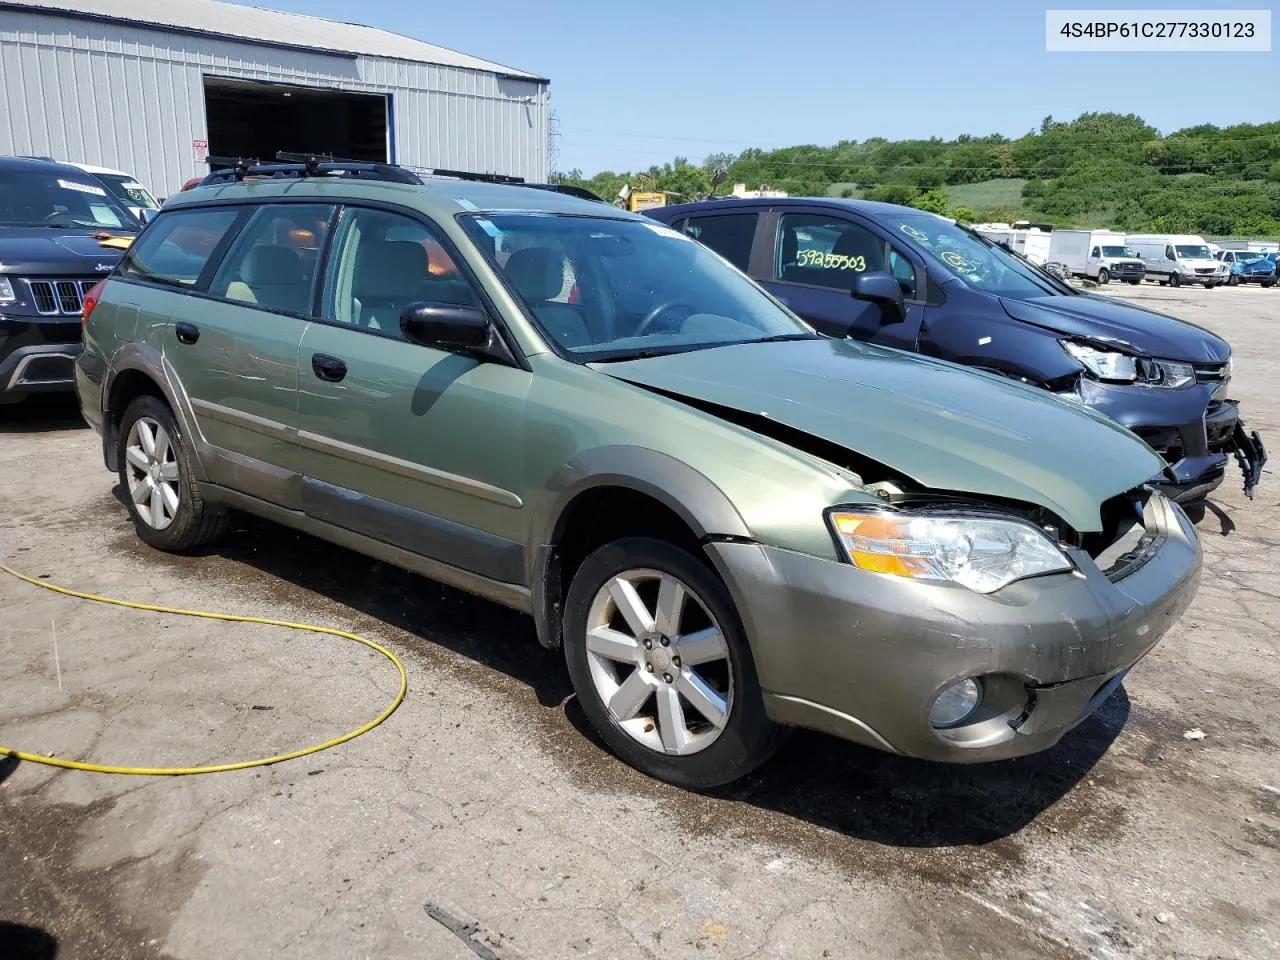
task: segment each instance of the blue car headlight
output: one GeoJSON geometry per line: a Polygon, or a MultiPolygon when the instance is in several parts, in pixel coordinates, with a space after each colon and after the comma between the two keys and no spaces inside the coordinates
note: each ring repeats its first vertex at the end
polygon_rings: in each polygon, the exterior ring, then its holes
{"type": "Polygon", "coordinates": [[[1060,340],[1064,350],[1083,367],[1088,374],[1100,381],[1116,383],[1140,383],[1146,386],[1173,388],[1184,387],[1195,383],[1195,371],[1191,364],[1177,361],[1137,358],[1119,351],[1108,351],[1075,341],[1060,340]]]}

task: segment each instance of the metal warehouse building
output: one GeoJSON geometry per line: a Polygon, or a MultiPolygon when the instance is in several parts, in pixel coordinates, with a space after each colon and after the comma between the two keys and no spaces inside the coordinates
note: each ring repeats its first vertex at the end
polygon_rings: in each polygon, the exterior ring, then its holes
{"type": "Polygon", "coordinates": [[[321,152],[354,159],[388,161],[419,169],[441,168],[511,175],[544,182],[548,163],[548,80],[383,30],[208,0],[0,0],[0,154],[47,156],[133,172],[161,197],[177,190],[185,180],[208,172],[205,155],[270,159],[277,150],[321,152]]]}

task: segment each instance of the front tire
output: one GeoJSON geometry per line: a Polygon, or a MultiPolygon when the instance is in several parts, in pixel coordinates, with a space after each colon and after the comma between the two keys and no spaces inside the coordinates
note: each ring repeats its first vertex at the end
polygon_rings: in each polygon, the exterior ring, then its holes
{"type": "Polygon", "coordinates": [[[1233,275],[1227,281],[1228,285],[1234,287],[1240,285],[1240,277],[1233,275]]]}
{"type": "Polygon", "coordinates": [[[1180,274],[1175,273],[1170,275],[1169,280],[1169,285],[1175,288],[1180,287],[1181,283],[1181,278],[1180,274]]]}
{"type": "Polygon", "coordinates": [[[1104,268],[1099,270],[1097,281],[1100,285],[1108,285],[1110,277],[1109,271],[1104,268]]]}
{"type": "Polygon", "coordinates": [[[1138,286],[1142,283],[1141,279],[1133,279],[1128,281],[1131,285],[1138,286]]]}
{"type": "Polygon", "coordinates": [[[781,729],[767,717],[749,645],[728,591],[715,573],[691,554],[668,543],[648,538],[626,538],[603,546],[588,556],[575,574],[566,599],[563,639],[568,669],[582,709],[607,746],[624,761],[648,775],[691,790],[705,790],[737,780],[767,760],[780,741],[781,729]]]}
{"type": "Polygon", "coordinates": [[[118,450],[119,474],[129,512],[139,538],[149,545],[168,552],[183,552],[209,543],[224,532],[229,522],[229,510],[204,503],[199,493],[191,466],[190,451],[168,404],[153,396],[140,396],[127,407],[118,430],[118,450]]]}

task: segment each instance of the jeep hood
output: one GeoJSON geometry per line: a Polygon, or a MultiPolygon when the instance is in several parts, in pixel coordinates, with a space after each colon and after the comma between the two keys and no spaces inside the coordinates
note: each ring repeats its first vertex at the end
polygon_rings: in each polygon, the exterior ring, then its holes
{"type": "Polygon", "coordinates": [[[1007,313],[1015,319],[1076,339],[1087,340],[1103,347],[1110,345],[1127,352],[1141,356],[1195,363],[1222,363],[1230,357],[1230,346],[1225,340],[1194,324],[1109,298],[1085,294],[1077,296],[1052,296],[1019,300],[1002,298],[1001,303],[1007,313]]]}
{"type": "Polygon", "coordinates": [[[1140,440],[1106,417],[1040,390],[996,376],[886,348],[842,340],[819,340],[742,344],[656,357],[592,365],[601,373],[678,398],[685,398],[714,413],[716,407],[766,418],[874,460],[930,489],[1017,500],[1046,507],[1081,532],[1101,530],[1100,507],[1105,500],[1139,486],[1162,472],[1165,462],[1140,440]]]}
{"type": "Polygon", "coordinates": [[[119,235],[133,235],[136,231],[127,228],[105,231],[101,228],[83,231],[25,227],[0,227],[0,268],[8,272],[61,273],[88,274],[109,272],[122,256],[120,250],[103,247],[95,235],[106,232],[119,235]]]}

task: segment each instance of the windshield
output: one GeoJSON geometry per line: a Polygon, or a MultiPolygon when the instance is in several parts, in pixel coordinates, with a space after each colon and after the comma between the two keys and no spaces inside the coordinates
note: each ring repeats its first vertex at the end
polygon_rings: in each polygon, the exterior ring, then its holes
{"type": "Polygon", "coordinates": [[[45,226],[53,228],[89,228],[136,229],[136,220],[108,193],[107,189],[84,174],[67,174],[20,170],[0,170],[0,223],[11,226],[45,226]]]}
{"type": "Polygon", "coordinates": [[[770,339],[815,337],[812,331],[721,258],[697,242],[657,223],[596,217],[537,214],[466,215],[460,219],[470,236],[501,272],[547,339],[581,362],[619,359],[770,339]]]}
{"type": "Polygon", "coordinates": [[[909,238],[918,246],[932,253],[944,268],[973,288],[997,295],[1017,299],[1066,294],[1070,292],[1034,267],[1026,260],[944,218],[925,213],[905,211],[881,216],[882,222],[909,238]]]}
{"type": "Polygon", "coordinates": [[[95,178],[102,182],[118,201],[128,206],[155,209],[159,206],[155,199],[143,186],[128,175],[112,174],[97,174],[95,178]]]}
{"type": "Polygon", "coordinates": [[[1176,249],[1179,259],[1212,259],[1212,255],[1206,245],[1178,245],[1176,249]]]}
{"type": "Polygon", "coordinates": [[[1102,247],[1102,256],[1111,257],[1135,257],[1134,251],[1127,246],[1106,246],[1102,247]]]}

